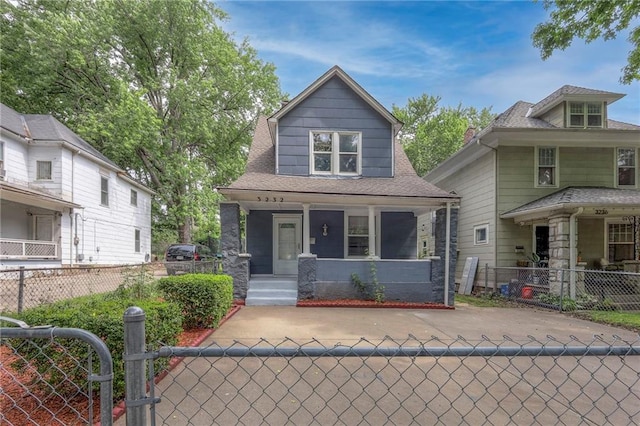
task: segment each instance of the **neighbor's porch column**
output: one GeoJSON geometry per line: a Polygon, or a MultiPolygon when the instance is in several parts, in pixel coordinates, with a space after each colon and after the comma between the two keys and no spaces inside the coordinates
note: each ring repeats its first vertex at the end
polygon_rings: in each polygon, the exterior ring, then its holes
{"type": "Polygon", "coordinates": [[[375,212],[375,208],[372,206],[368,206],[368,249],[369,257],[376,257],[376,249],[375,251],[376,243],[376,235],[375,212]]]}
{"type": "Polygon", "coordinates": [[[311,254],[310,247],[310,206],[308,203],[304,203],[303,206],[303,254],[306,255],[311,254]]]}
{"type": "MultiPolygon", "coordinates": [[[[570,214],[564,213],[549,217],[549,266],[550,270],[570,269],[570,261],[570,214]]],[[[556,295],[560,295],[561,281],[562,274],[554,273],[550,273],[549,280],[550,292],[556,295]]],[[[565,285],[564,292],[568,290],[565,285]]],[[[565,280],[569,278],[568,275],[565,280]]]]}

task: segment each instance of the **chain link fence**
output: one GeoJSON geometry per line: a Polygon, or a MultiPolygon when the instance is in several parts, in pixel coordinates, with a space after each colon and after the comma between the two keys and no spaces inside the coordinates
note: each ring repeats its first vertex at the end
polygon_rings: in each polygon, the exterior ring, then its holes
{"type": "Polygon", "coordinates": [[[120,266],[101,266],[62,268],[17,269],[0,271],[0,312],[4,313],[21,312],[26,309],[44,304],[91,294],[104,293],[116,290],[119,286],[144,274],[149,273],[149,264],[120,266]]]}
{"type": "Polygon", "coordinates": [[[219,273],[222,264],[221,261],[216,259],[217,260],[207,260],[197,261],[193,260],[187,261],[165,261],[164,264],[168,275],[175,275],[189,273],[219,273]]]}
{"type": "MultiPolygon", "coordinates": [[[[550,337],[518,342],[509,339],[470,341],[460,337],[450,342],[435,338],[424,342],[411,336],[400,342],[389,338],[378,343],[363,339],[350,345],[325,345],[316,340],[305,342],[260,340],[250,345],[238,341],[228,347],[213,344],[205,348],[164,347],[150,353],[130,348],[125,358],[127,383],[137,383],[138,389],[128,389],[126,424],[130,426],[164,424],[198,425],[209,424],[349,425],[372,424],[573,424],[623,425],[640,424],[640,340],[630,342],[614,337],[609,341],[599,338],[583,341],[573,338],[565,342],[550,337]],[[187,357],[155,385],[151,359],[187,357]],[[145,392],[145,382],[139,377],[146,363],[149,367],[149,394],[145,392]]],[[[124,317],[128,340],[138,343],[145,327],[138,311],[135,319],[124,317]]]]}
{"type": "Polygon", "coordinates": [[[112,360],[110,352],[100,338],[84,330],[46,326],[30,327],[25,323],[0,316],[0,367],[0,425],[91,425],[99,421],[102,426],[112,425],[112,360]],[[19,327],[3,327],[12,323],[19,327]]]}
{"type": "Polygon", "coordinates": [[[524,303],[533,304],[554,309],[565,310],[640,310],[640,273],[577,269],[559,269],[520,267],[490,267],[486,265],[484,271],[484,291],[499,294],[504,297],[524,303]]]}

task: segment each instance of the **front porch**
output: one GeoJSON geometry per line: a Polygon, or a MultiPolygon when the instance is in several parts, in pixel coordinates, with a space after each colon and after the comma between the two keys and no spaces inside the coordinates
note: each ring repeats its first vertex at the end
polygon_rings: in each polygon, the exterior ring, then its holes
{"type": "MultiPolygon", "coordinates": [[[[250,245],[250,253],[241,253],[241,235],[238,203],[225,203],[221,205],[223,269],[234,278],[234,299],[245,300],[246,305],[293,305],[300,300],[315,300],[358,299],[453,304],[454,291],[452,270],[455,263],[455,235],[458,212],[444,207],[437,211],[435,224],[435,257],[418,259],[414,220],[410,222],[414,230],[409,233],[410,239],[403,238],[401,233],[390,237],[403,242],[403,247],[409,247],[414,252],[402,258],[381,258],[377,256],[347,257],[339,258],[324,254],[321,240],[330,245],[328,238],[316,237],[309,231],[309,222],[315,223],[312,211],[305,207],[302,219],[303,246],[308,251],[312,245],[318,253],[287,251],[286,261],[295,265],[285,273],[278,273],[275,264],[271,270],[271,259],[276,258],[280,244],[270,244],[274,237],[268,232],[277,228],[270,226],[271,214],[278,222],[283,213],[253,212],[254,224],[247,229],[255,233],[262,229],[262,243],[250,245]],[[315,238],[316,244],[310,244],[315,238]]],[[[389,247],[391,243],[380,246],[371,242],[376,241],[375,233],[370,233],[368,241],[369,247],[389,256],[397,256],[398,252],[389,247]]],[[[331,225],[329,233],[335,233],[342,242],[341,232],[336,232],[336,226],[331,225]]],[[[325,215],[326,223],[332,223],[329,215],[325,215]]],[[[291,239],[295,235],[292,230],[291,239]]],[[[382,234],[386,231],[376,231],[382,234]]]]}

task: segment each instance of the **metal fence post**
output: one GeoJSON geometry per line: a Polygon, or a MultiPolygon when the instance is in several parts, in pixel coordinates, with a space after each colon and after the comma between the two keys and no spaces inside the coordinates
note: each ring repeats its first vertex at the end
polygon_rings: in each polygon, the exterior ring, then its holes
{"type": "Polygon", "coordinates": [[[17,309],[18,313],[22,313],[23,309],[24,301],[24,284],[25,268],[24,266],[20,266],[19,276],[18,291],[18,305],[17,309]]]}
{"type": "Polygon", "coordinates": [[[488,263],[485,263],[485,278],[484,293],[487,294],[488,294],[488,281],[489,267],[488,263]]]}
{"type": "Polygon", "coordinates": [[[144,404],[146,399],[146,363],[144,358],[145,350],[145,313],[140,307],[129,307],[124,314],[124,341],[125,345],[124,352],[125,386],[126,424],[129,426],[146,426],[146,405],[144,404]]]}

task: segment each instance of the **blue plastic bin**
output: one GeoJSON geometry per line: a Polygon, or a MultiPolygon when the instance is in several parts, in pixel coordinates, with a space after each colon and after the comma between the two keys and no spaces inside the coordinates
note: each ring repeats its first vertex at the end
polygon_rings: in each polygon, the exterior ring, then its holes
{"type": "Polygon", "coordinates": [[[500,290],[501,296],[505,297],[509,297],[509,284],[500,284],[500,290]]]}

